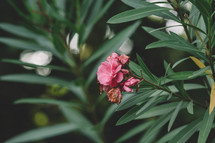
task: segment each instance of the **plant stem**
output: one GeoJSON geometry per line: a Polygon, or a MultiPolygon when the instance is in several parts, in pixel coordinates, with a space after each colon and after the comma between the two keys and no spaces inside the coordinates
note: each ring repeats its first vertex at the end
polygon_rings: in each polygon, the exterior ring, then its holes
{"type": "Polygon", "coordinates": [[[179,1],[177,0],[176,0],[177,6],[174,5],[171,1],[172,0],[167,0],[169,3],[178,14],[178,15],[182,22],[182,25],[184,29],[187,36],[189,42],[192,43],[192,40],[186,25],[184,23],[184,18],[181,12],[180,5],[179,1]]]}
{"type": "Polygon", "coordinates": [[[172,95],[181,99],[185,101],[189,101],[187,102],[192,101],[193,101],[193,103],[200,106],[204,108],[207,108],[207,106],[197,101],[190,98],[191,97],[186,97],[179,94],[177,94],[173,92],[167,88],[157,85],[149,81],[142,77],[142,71],[140,71],[141,73],[141,77],[138,76],[131,72],[130,72],[132,75],[133,76],[136,78],[140,79],[140,82],[139,83],[143,82],[143,81],[148,83],[157,89],[164,91],[172,95]]]}

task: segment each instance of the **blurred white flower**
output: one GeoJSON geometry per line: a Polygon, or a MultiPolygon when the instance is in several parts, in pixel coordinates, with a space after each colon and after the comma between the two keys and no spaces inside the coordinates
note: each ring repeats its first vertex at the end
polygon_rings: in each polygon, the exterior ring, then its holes
{"type": "Polygon", "coordinates": [[[127,40],[123,42],[123,43],[120,47],[117,52],[121,55],[123,54],[127,55],[130,54],[131,50],[132,52],[133,46],[133,41],[129,39],[127,39],[127,40]]]}
{"type": "Polygon", "coordinates": [[[72,38],[70,42],[69,40],[69,36],[70,34],[67,35],[66,41],[67,43],[70,47],[71,52],[74,54],[79,54],[80,51],[78,47],[78,43],[79,37],[78,33],[75,33],[72,38]]]}
{"type": "MultiPolygon", "coordinates": [[[[51,62],[52,58],[52,53],[47,51],[30,51],[26,50],[28,51],[23,51],[20,56],[20,60],[23,62],[24,62],[37,65],[43,66],[47,65],[51,62]]],[[[46,75],[50,74],[51,70],[48,68],[39,67],[37,68],[36,68],[36,70],[38,74],[42,75],[46,75]],[[41,72],[41,70],[43,70],[43,74],[40,74],[41,72]],[[45,68],[46,69],[45,71],[47,72],[44,72],[44,70],[45,68]],[[50,70],[47,70],[48,69],[50,70]]],[[[26,69],[35,69],[35,68],[30,67],[26,66],[22,66],[26,69]]]]}
{"type": "Polygon", "coordinates": [[[167,25],[165,26],[170,28],[167,28],[166,30],[169,34],[170,31],[175,33],[179,35],[182,35],[184,33],[184,29],[182,25],[181,27],[181,24],[175,21],[171,20],[167,20],[166,24],[167,25]],[[173,27],[169,27],[170,26],[174,26],[173,27]]]}

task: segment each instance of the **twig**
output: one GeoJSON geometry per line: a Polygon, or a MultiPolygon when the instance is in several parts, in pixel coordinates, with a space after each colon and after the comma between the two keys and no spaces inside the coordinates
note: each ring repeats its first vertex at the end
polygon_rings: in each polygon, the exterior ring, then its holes
{"type": "Polygon", "coordinates": [[[177,6],[174,5],[171,1],[172,0],[167,0],[169,3],[178,14],[180,19],[181,19],[183,28],[184,28],[186,34],[189,42],[192,43],[192,40],[186,25],[182,22],[184,22],[184,19],[180,9],[180,6],[178,0],[175,2],[177,2],[177,6]]]}
{"type": "Polygon", "coordinates": [[[185,97],[179,94],[177,94],[166,88],[155,84],[149,81],[144,78],[143,77],[142,70],[140,70],[141,74],[141,77],[140,77],[136,75],[132,72],[130,70],[130,72],[132,75],[133,76],[136,78],[140,79],[140,82],[139,83],[143,82],[143,81],[148,83],[157,89],[162,90],[169,93],[170,94],[181,99],[185,101],[193,101],[194,104],[195,102],[195,104],[200,106],[204,108],[207,108],[207,106],[203,104],[202,104],[199,102],[190,98],[191,97],[185,97]]]}

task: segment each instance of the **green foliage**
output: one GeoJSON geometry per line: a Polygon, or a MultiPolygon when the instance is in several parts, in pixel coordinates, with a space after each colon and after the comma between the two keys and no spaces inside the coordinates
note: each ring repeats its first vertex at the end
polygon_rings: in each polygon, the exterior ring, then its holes
{"type": "Polygon", "coordinates": [[[12,35],[5,37],[0,37],[0,41],[3,45],[17,49],[17,51],[27,50],[32,51],[48,51],[60,62],[57,64],[40,65],[26,62],[16,59],[1,59],[2,62],[17,65],[23,67],[30,67],[35,69],[42,68],[47,68],[62,74],[43,76],[31,73],[17,73],[2,75],[0,77],[0,81],[9,82],[15,82],[29,84],[37,84],[45,86],[55,85],[62,86],[70,91],[61,94],[68,94],[70,98],[54,99],[58,97],[47,98],[42,97],[20,99],[14,102],[16,104],[36,104],[37,106],[48,105],[53,105],[58,107],[60,113],[63,117],[63,121],[57,124],[55,123],[45,127],[33,129],[20,134],[7,140],[6,143],[19,142],[29,142],[42,140],[75,131],[86,137],[93,142],[100,143],[105,142],[106,135],[105,134],[106,124],[114,113],[128,111],[118,119],[116,126],[124,125],[129,122],[139,120],[134,127],[123,132],[121,136],[117,137],[116,143],[123,142],[134,137],[138,137],[138,142],[150,143],[154,142],[162,143],[166,142],[175,143],[193,142],[192,137],[198,138],[198,143],[205,143],[208,139],[209,135],[214,131],[214,121],[215,111],[209,114],[209,108],[214,109],[214,101],[211,101],[214,96],[213,85],[215,77],[214,60],[214,48],[215,44],[214,1],[210,0],[188,0],[184,1],[180,0],[162,2],[162,4],[169,4],[171,8],[158,6],[159,2],[152,3],[142,0],[122,0],[122,2],[132,8],[105,20],[104,16],[115,0],[90,0],[82,0],[69,1],[65,0],[45,1],[22,0],[25,11],[18,8],[14,2],[10,0],[8,1],[20,16],[26,21],[26,25],[11,24],[4,22],[0,23],[0,29],[12,35]],[[158,40],[148,44],[144,49],[153,52],[159,47],[161,52],[166,52],[166,48],[172,49],[173,53],[180,51],[186,53],[185,58],[180,56],[176,61],[168,63],[164,59],[164,68],[165,72],[162,77],[154,74],[148,65],[141,53],[136,54],[136,61],[132,58],[127,66],[131,75],[128,78],[132,76],[139,79],[138,87],[139,91],[130,94],[123,92],[123,97],[122,102],[118,105],[110,105],[108,108],[103,102],[104,95],[98,96],[98,92],[92,87],[96,85],[96,73],[99,66],[110,54],[118,50],[123,43],[135,33],[139,26],[145,31],[158,40]],[[109,39],[102,38],[98,47],[94,47],[89,41],[94,38],[94,30],[99,22],[106,20],[108,24],[116,24],[125,23],[125,28],[109,39]],[[163,19],[175,21],[184,28],[184,34],[180,35],[173,32],[165,32],[165,30],[174,26],[167,26],[155,28],[143,25],[141,25],[143,20],[152,15],[156,15],[163,19]],[[76,53],[71,48],[71,43],[78,34],[76,53]],[[199,69],[186,68],[178,68],[186,62],[190,67],[196,64],[199,69]],[[193,4],[191,10],[184,8],[189,1],[193,4]],[[172,14],[172,10],[178,14],[172,14]],[[193,56],[196,60],[192,58],[187,56],[193,56]],[[180,116],[180,123],[177,122],[180,116]],[[127,22],[130,22],[128,27],[127,22]]]}
{"type": "MultiPolygon", "coordinates": [[[[152,142],[154,139],[160,143],[165,142],[185,142],[190,139],[191,136],[200,129],[200,132],[198,142],[206,142],[206,141],[211,130],[214,117],[214,111],[210,114],[205,108],[209,107],[203,103],[203,101],[196,100],[198,97],[193,98],[190,94],[193,92],[186,92],[191,89],[203,90],[207,88],[210,90],[212,83],[209,86],[197,87],[199,85],[187,85],[184,81],[190,81],[197,78],[203,79],[203,83],[209,82],[203,78],[208,75],[213,78],[210,74],[215,75],[214,70],[214,62],[213,55],[214,41],[211,29],[214,24],[210,16],[214,14],[212,10],[211,2],[206,0],[202,1],[193,0],[183,1],[167,1],[172,7],[178,15],[178,17],[169,12],[169,9],[161,9],[154,3],[138,0],[131,1],[127,0],[123,0],[123,3],[133,8],[132,10],[125,11],[116,15],[109,19],[108,23],[114,24],[123,23],[140,19],[153,15],[159,16],[163,18],[174,20],[184,27],[186,36],[178,35],[172,32],[167,33],[163,30],[169,28],[168,26],[155,29],[147,26],[141,26],[144,30],[159,40],[148,44],[145,49],[164,48],[169,48],[186,52],[191,55],[202,61],[198,62],[198,63],[192,59],[200,69],[195,71],[185,70],[175,72],[175,67],[189,59],[190,58],[182,58],[177,61],[173,65],[165,63],[166,74],[162,77],[158,78],[151,72],[138,54],[136,55],[138,64],[131,62],[129,67],[134,74],[144,81],[141,88],[144,89],[148,88],[147,91],[138,93],[134,96],[121,103],[117,109],[117,111],[133,107],[118,120],[117,125],[121,125],[133,120],[148,119],[155,117],[154,123],[139,141],[140,142],[152,142]],[[180,110],[187,108],[187,112],[194,116],[192,123],[185,123],[185,125],[171,130],[174,122],[180,114],[180,110]],[[165,125],[169,120],[167,131],[170,132],[163,136],[160,140],[156,140],[157,131],[165,125]],[[188,2],[192,2],[192,9],[189,14],[182,8],[188,2]],[[203,120],[201,117],[202,115],[197,110],[194,115],[195,106],[199,106],[205,110],[205,115],[203,120]],[[161,95],[168,95],[170,98],[160,98],[161,95]],[[180,100],[176,104],[175,100],[180,100]],[[169,86],[170,81],[173,85],[169,86]],[[159,116],[161,118],[155,118],[159,116]]],[[[202,99],[208,102],[207,98],[202,99]]],[[[210,101],[210,105],[214,102],[210,101]]]]}

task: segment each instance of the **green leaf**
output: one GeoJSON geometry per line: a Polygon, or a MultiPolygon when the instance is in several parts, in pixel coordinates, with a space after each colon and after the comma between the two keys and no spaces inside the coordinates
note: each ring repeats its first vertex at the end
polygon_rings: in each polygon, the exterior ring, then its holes
{"type": "Polygon", "coordinates": [[[182,126],[178,128],[171,131],[165,135],[160,139],[156,142],[159,143],[166,143],[170,140],[174,138],[176,135],[177,137],[177,135],[180,131],[186,127],[186,125],[184,126],[182,126]]]}
{"type": "Polygon", "coordinates": [[[138,103],[145,101],[145,99],[146,99],[151,95],[156,92],[154,91],[156,90],[144,90],[144,91],[137,94],[133,96],[132,96],[128,99],[124,101],[118,105],[116,111],[118,111],[126,109],[132,106],[137,104],[138,103]]]}
{"type": "Polygon", "coordinates": [[[184,102],[182,101],[180,101],[175,109],[175,110],[172,115],[168,125],[168,132],[169,132],[177,116],[179,111],[180,111],[182,103],[184,102]]]}
{"type": "Polygon", "coordinates": [[[156,38],[160,40],[169,40],[170,39],[170,35],[169,35],[166,33],[158,30],[150,27],[142,26],[143,29],[150,34],[156,38]]]}
{"type": "Polygon", "coordinates": [[[139,64],[143,71],[141,71],[147,75],[147,76],[151,78],[151,80],[154,80],[152,81],[156,82],[158,78],[154,75],[152,74],[148,68],[144,63],[141,58],[137,53],[136,56],[139,64]]]}
{"type": "Polygon", "coordinates": [[[58,53],[53,49],[53,45],[49,40],[48,38],[44,37],[44,35],[34,33],[34,32],[22,26],[19,26],[7,23],[0,23],[0,29],[2,29],[6,31],[16,35],[19,36],[30,39],[34,40],[32,42],[25,40],[16,39],[3,37],[0,38],[0,42],[1,42],[7,45],[18,48],[23,49],[37,50],[41,50],[50,51],[58,57],[59,57],[58,53]],[[36,42],[33,42],[34,41],[36,42]],[[37,43],[39,44],[36,44],[37,43]]]}
{"type": "Polygon", "coordinates": [[[145,7],[151,5],[151,6],[154,4],[141,0],[131,0],[133,1],[129,0],[122,0],[122,2],[131,7],[136,8],[140,8],[145,7]]]}
{"type": "Polygon", "coordinates": [[[67,72],[72,72],[70,70],[66,68],[53,65],[48,65],[42,66],[44,65],[38,65],[24,62],[14,59],[2,59],[1,61],[6,63],[10,63],[19,65],[31,67],[35,68],[40,67],[45,68],[49,68],[55,70],[67,72]]]}
{"type": "Polygon", "coordinates": [[[85,94],[81,88],[74,84],[74,81],[69,81],[62,79],[54,77],[46,77],[33,74],[9,74],[11,75],[6,75],[0,76],[0,80],[2,81],[17,82],[25,83],[36,84],[51,85],[56,84],[68,87],[69,90],[73,92],[76,96],[84,102],[86,102],[85,94]]]}
{"type": "Polygon", "coordinates": [[[12,47],[15,48],[27,50],[41,50],[43,49],[34,42],[25,41],[18,39],[8,38],[4,37],[0,37],[0,42],[7,45],[12,47]]]}
{"type": "Polygon", "coordinates": [[[51,85],[53,84],[57,84],[65,86],[69,86],[70,84],[69,82],[62,79],[57,78],[53,77],[47,77],[31,74],[9,74],[11,75],[6,75],[0,76],[0,80],[5,81],[20,82],[24,83],[41,84],[47,84],[51,85]]]}
{"type": "Polygon", "coordinates": [[[101,63],[101,62],[105,61],[107,57],[111,55],[111,53],[118,49],[128,37],[130,37],[137,28],[139,26],[140,22],[135,22],[134,24],[128,27],[122,31],[114,37],[102,45],[102,47],[94,54],[87,60],[89,62],[84,63],[85,66],[89,64],[91,62],[101,57],[95,65],[92,70],[86,83],[86,85],[89,85],[96,76],[96,72],[98,68],[101,63]]]}
{"type": "Polygon", "coordinates": [[[20,99],[15,101],[14,104],[24,104],[22,103],[29,104],[51,104],[61,106],[67,106],[76,107],[80,106],[80,105],[76,103],[63,101],[51,99],[47,99],[33,98],[23,98],[25,99],[20,99]]]}
{"type": "Polygon", "coordinates": [[[136,106],[131,109],[118,120],[116,124],[117,126],[120,125],[127,123],[133,120],[137,117],[136,112],[141,108],[143,107],[139,105],[140,106],[136,106]]]}
{"type": "Polygon", "coordinates": [[[94,127],[92,123],[80,112],[74,109],[67,106],[61,106],[60,108],[64,116],[66,117],[68,121],[76,124],[77,125],[78,125],[79,130],[86,136],[92,140],[93,141],[98,143],[102,143],[102,142],[99,137],[95,130],[93,129],[94,127]]]}
{"type": "Polygon", "coordinates": [[[1,29],[8,32],[16,35],[19,36],[27,38],[31,38],[33,39],[39,36],[26,28],[25,27],[12,24],[6,23],[0,23],[0,29],[1,29]]]}
{"type": "MultiPolygon", "coordinates": [[[[141,8],[150,6],[154,6],[155,8],[158,6],[153,3],[148,2],[141,0],[131,0],[133,1],[129,0],[122,0],[122,2],[129,6],[138,9],[136,8],[141,8]]],[[[168,11],[164,11],[166,12],[162,12],[154,14],[154,15],[165,18],[166,19],[171,19],[175,21],[180,22],[180,20],[175,15],[168,11]]]]}
{"type": "Polygon", "coordinates": [[[111,119],[110,118],[114,113],[115,109],[116,111],[117,105],[111,105],[106,112],[101,122],[100,123],[104,128],[105,123],[109,120],[107,119],[111,119]]]}
{"type": "Polygon", "coordinates": [[[193,71],[184,71],[180,72],[176,72],[168,75],[167,78],[177,80],[187,80],[191,78],[189,78],[193,73],[193,71]]]}
{"type": "Polygon", "coordinates": [[[166,47],[178,50],[185,51],[190,53],[195,52],[200,52],[199,50],[192,47],[192,48],[190,47],[182,46],[181,43],[180,43],[176,40],[164,40],[160,41],[154,42],[146,46],[146,49],[150,49],[157,48],[166,47]]]}
{"type": "Polygon", "coordinates": [[[41,140],[47,138],[53,137],[55,136],[64,134],[78,129],[78,126],[74,123],[62,123],[64,124],[60,124],[47,127],[40,128],[31,130],[18,135],[4,142],[6,143],[10,143],[25,142],[29,142],[41,140]]]}
{"type": "Polygon", "coordinates": [[[171,114],[164,114],[164,115],[157,119],[158,120],[154,122],[152,126],[148,129],[146,133],[144,133],[144,135],[140,140],[139,142],[141,143],[145,142],[147,143],[150,138],[151,135],[155,133],[154,132],[160,129],[161,128],[167,123],[171,116],[169,115],[171,114]]]}
{"type": "Polygon", "coordinates": [[[129,69],[131,69],[134,73],[140,77],[143,76],[143,78],[149,81],[154,82],[147,76],[149,75],[146,75],[143,71],[141,75],[142,68],[138,65],[132,61],[130,59],[129,65],[129,69]]]}
{"type": "Polygon", "coordinates": [[[177,134],[178,135],[174,137],[170,142],[171,143],[184,143],[198,130],[201,124],[201,122],[202,118],[198,118],[198,119],[194,121],[189,124],[177,134]]]}
{"type": "Polygon", "coordinates": [[[204,117],[201,123],[200,130],[198,138],[198,143],[206,143],[208,137],[212,127],[214,119],[215,114],[215,110],[213,110],[213,111],[209,116],[209,110],[210,109],[206,110],[204,117]]]}
{"type": "Polygon", "coordinates": [[[27,21],[31,21],[32,20],[31,17],[27,16],[26,13],[23,13],[12,0],[8,0],[9,3],[18,14],[19,15],[25,19],[27,21]]]}
{"type": "Polygon", "coordinates": [[[192,72],[194,73],[187,78],[195,78],[199,76],[201,76],[206,74],[208,73],[204,73],[211,68],[209,67],[211,66],[206,66],[208,67],[205,67],[194,72],[192,72]]]}
{"type": "Polygon", "coordinates": [[[193,114],[193,101],[190,101],[187,106],[187,109],[188,113],[193,114]]]}
{"type": "MultiPolygon", "coordinates": [[[[160,105],[154,107],[149,110],[136,118],[137,119],[144,119],[153,117],[158,116],[169,113],[170,112],[174,110],[178,104],[175,102],[171,103],[167,103],[160,105]]],[[[184,103],[181,107],[181,109],[186,107],[184,103]]]]}
{"type": "Polygon", "coordinates": [[[202,1],[196,0],[191,0],[192,3],[198,8],[201,13],[202,14],[208,17],[210,16],[212,12],[211,7],[211,6],[208,2],[207,0],[200,0],[202,1]]]}
{"type": "Polygon", "coordinates": [[[162,7],[156,6],[149,6],[141,8],[140,8],[126,11],[118,14],[109,19],[107,23],[114,24],[118,23],[122,23],[136,20],[152,15],[156,14],[160,12],[162,12],[169,11],[170,9],[162,7]]]}
{"type": "MultiPolygon", "coordinates": [[[[198,84],[186,83],[184,84],[184,88],[187,92],[189,90],[202,89],[207,88],[205,86],[198,84]]],[[[173,92],[178,92],[178,90],[179,89],[175,88],[175,85],[171,85],[167,87],[173,92]]]]}
{"type": "Polygon", "coordinates": [[[184,58],[180,60],[173,64],[175,65],[172,66],[172,70],[173,69],[180,64],[188,59],[190,59],[190,57],[185,57],[187,58],[184,58]]]}
{"type": "Polygon", "coordinates": [[[148,100],[148,102],[141,107],[137,112],[136,115],[139,115],[147,111],[152,107],[162,101],[162,98],[158,98],[160,97],[157,95],[148,100]]]}
{"type": "Polygon", "coordinates": [[[89,11],[90,7],[93,2],[94,1],[84,0],[81,5],[80,16],[80,23],[83,23],[89,11]]]}
{"type": "Polygon", "coordinates": [[[167,40],[163,40],[155,42],[152,43],[146,46],[146,49],[158,48],[167,47],[172,49],[184,51],[189,53],[200,59],[202,59],[207,62],[208,62],[208,60],[206,56],[204,55],[200,49],[195,47],[191,44],[185,40],[181,37],[173,33],[171,33],[171,35],[169,39],[167,40]]]}
{"type": "Polygon", "coordinates": [[[144,122],[144,123],[139,125],[132,129],[131,129],[120,137],[121,138],[117,139],[115,143],[119,143],[125,141],[130,138],[136,135],[141,132],[142,132],[148,128],[154,121],[152,120],[150,121],[144,122]]]}
{"type": "MultiPolygon", "coordinates": [[[[84,34],[82,39],[81,37],[80,43],[84,43],[88,37],[93,27],[93,25],[94,27],[97,21],[98,23],[98,21],[106,12],[112,4],[113,4],[114,0],[108,0],[110,1],[106,2],[106,5],[101,7],[101,9],[99,9],[95,14],[97,15],[93,16],[92,15],[92,20],[88,22],[84,31],[84,34]]],[[[96,3],[98,3],[97,1],[96,3]]]]}
{"type": "Polygon", "coordinates": [[[56,23],[53,28],[52,37],[53,37],[53,41],[52,41],[54,44],[55,49],[59,52],[57,53],[60,53],[60,55],[63,55],[66,49],[65,45],[63,41],[59,35],[59,27],[60,29],[59,23],[56,23]]]}
{"type": "Polygon", "coordinates": [[[140,23],[138,22],[137,22],[132,25],[128,27],[115,36],[111,39],[106,42],[96,51],[94,53],[84,64],[85,67],[94,61],[101,57],[105,55],[106,56],[108,57],[113,51],[115,51],[122,45],[124,41],[128,39],[133,33],[136,30],[140,23]],[[110,50],[111,52],[109,52],[110,50]]]}

